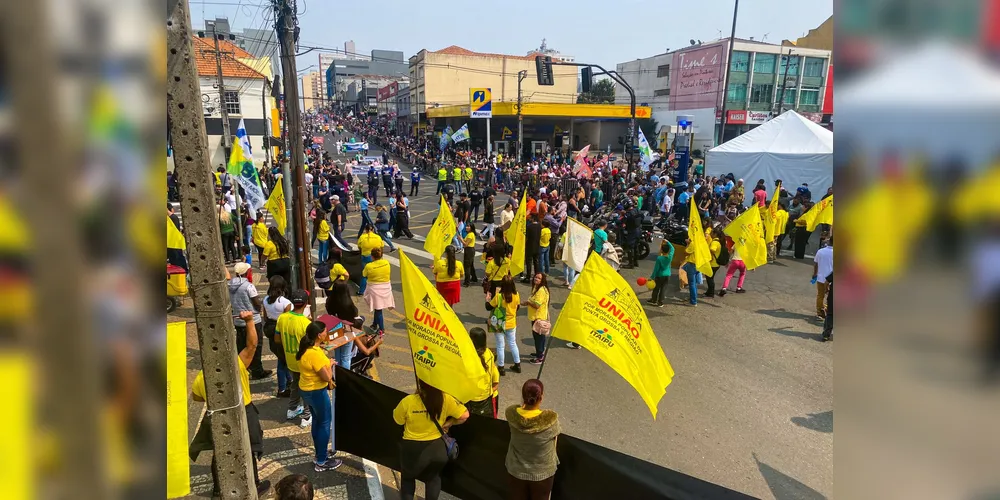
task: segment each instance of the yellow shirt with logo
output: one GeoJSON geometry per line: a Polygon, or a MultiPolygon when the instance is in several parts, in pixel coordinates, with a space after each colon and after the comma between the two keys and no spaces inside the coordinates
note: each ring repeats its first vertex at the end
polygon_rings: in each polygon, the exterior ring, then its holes
{"type": "Polygon", "coordinates": [[[329,384],[321,379],[320,372],[324,367],[330,366],[330,360],[323,349],[314,345],[306,351],[299,361],[300,374],[299,385],[299,389],[305,391],[312,391],[326,388],[329,384]]]}
{"type": "Polygon", "coordinates": [[[301,313],[297,313],[293,311],[283,313],[278,317],[275,332],[280,336],[282,348],[284,352],[287,365],[290,371],[299,372],[299,365],[298,361],[295,357],[297,353],[301,339],[305,336],[306,329],[311,321],[301,313]]]}
{"type": "MultiPolygon", "coordinates": [[[[249,377],[249,373],[241,358],[237,357],[242,397],[244,406],[251,404],[251,397],[249,377]]],[[[207,400],[205,389],[204,371],[199,371],[192,385],[191,392],[203,400],[207,400]]]]}
{"type": "Polygon", "coordinates": [[[434,263],[433,270],[437,282],[441,283],[461,280],[464,276],[464,268],[462,262],[456,260],[455,274],[451,275],[447,274],[447,259],[443,258],[438,260],[434,263]]]}
{"type": "Polygon", "coordinates": [[[320,223],[319,228],[317,232],[317,237],[318,241],[323,242],[328,241],[330,233],[330,228],[329,224],[326,219],[322,219],[320,223]]]}
{"type": "Polygon", "coordinates": [[[549,303],[549,293],[546,287],[540,287],[537,291],[532,294],[529,301],[540,305],[541,307],[535,307],[529,304],[528,309],[528,317],[529,321],[541,320],[548,321],[549,317],[548,307],[549,303]]]}
{"type": "Polygon", "coordinates": [[[506,316],[505,323],[505,329],[509,330],[516,328],[516,314],[520,304],[520,299],[519,294],[515,292],[510,302],[505,301],[503,293],[496,293],[490,302],[490,305],[494,308],[498,307],[502,302],[505,309],[506,316]]]}
{"type": "Polygon", "coordinates": [[[551,236],[551,228],[545,227],[541,230],[540,241],[540,248],[547,248],[550,246],[551,236]]]}
{"type": "Polygon", "coordinates": [[[390,277],[391,265],[386,259],[379,259],[367,264],[363,271],[363,277],[367,278],[369,282],[376,283],[390,282],[390,277]]]}
{"type": "MultiPolygon", "coordinates": [[[[398,424],[404,426],[403,439],[415,441],[430,441],[441,438],[441,433],[431,419],[420,397],[414,393],[402,399],[393,412],[394,421],[398,424]]],[[[438,422],[442,427],[449,417],[457,419],[464,415],[468,409],[451,396],[444,393],[441,415],[439,415],[438,422]]]]}
{"type": "Polygon", "coordinates": [[[441,181],[446,181],[447,179],[447,171],[445,168],[441,168],[438,172],[438,180],[441,181]]]}
{"type": "Polygon", "coordinates": [[[254,245],[261,248],[266,247],[269,239],[268,234],[268,229],[263,220],[259,220],[252,227],[252,236],[254,245]]]}
{"type": "Polygon", "coordinates": [[[358,245],[362,256],[371,256],[371,251],[375,248],[382,248],[384,245],[383,241],[379,235],[373,232],[365,232],[358,239],[358,245]]]}

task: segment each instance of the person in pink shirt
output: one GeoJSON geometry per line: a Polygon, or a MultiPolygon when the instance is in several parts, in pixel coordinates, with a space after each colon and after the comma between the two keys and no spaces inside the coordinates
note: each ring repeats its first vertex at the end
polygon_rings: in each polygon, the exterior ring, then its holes
{"type": "Polygon", "coordinates": [[[764,208],[767,195],[764,179],[760,179],[754,189],[753,194],[755,200],[759,208],[764,208]]]}

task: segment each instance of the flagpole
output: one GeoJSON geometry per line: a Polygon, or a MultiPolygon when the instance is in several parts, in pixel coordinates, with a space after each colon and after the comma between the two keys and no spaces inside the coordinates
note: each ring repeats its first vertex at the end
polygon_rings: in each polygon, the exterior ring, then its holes
{"type": "Polygon", "coordinates": [[[550,335],[545,336],[547,337],[546,346],[543,352],[542,361],[540,365],[538,373],[536,377],[539,381],[546,361],[548,357],[547,353],[554,337],[551,336],[551,329],[550,331],[550,335]]]}

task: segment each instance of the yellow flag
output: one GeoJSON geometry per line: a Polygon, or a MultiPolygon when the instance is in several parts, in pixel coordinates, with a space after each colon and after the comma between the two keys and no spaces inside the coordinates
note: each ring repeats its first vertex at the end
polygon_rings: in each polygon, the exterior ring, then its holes
{"type": "Polygon", "coordinates": [[[0,470],[0,498],[35,498],[38,494],[36,486],[37,478],[39,439],[40,431],[35,427],[39,423],[35,420],[36,396],[33,391],[37,382],[36,368],[27,355],[5,350],[0,356],[0,374],[4,381],[0,394],[7,401],[20,401],[18,411],[6,411],[0,421],[4,430],[4,439],[0,441],[0,452],[6,457],[17,457],[17,459],[8,459],[0,470]]]}
{"type": "Polygon", "coordinates": [[[996,163],[987,168],[978,175],[972,176],[964,182],[962,186],[956,189],[950,202],[952,213],[962,222],[967,223],[986,218],[996,219],[1000,214],[1000,163],[996,163]]]}
{"type": "Polygon", "coordinates": [[[190,460],[188,454],[188,417],[187,394],[187,375],[186,366],[187,358],[186,335],[186,326],[184,322],[173,322],[167,324],[166,353],[166,392],[167,466],[166,470],[167,486],[167,498],[179,498],[190,494],[190,460]]]}
{"type": "MultiPolygon", "coordinates": [[[[594,354],[630,383],[647,405],[655,420],[658,405],[673,377],[674,372],[657,339],[642,306],[629,283],[603,259],[594,252],[594,257],[587,260],[583,271],[574,285],[552,330],[552,336],[579,344],[594,354]]],[[[703,232],[700,240],[704,242],[703,232]]]]}
{"type": "Polygon", "coordinates": [[[424,249],[428,252],[433,255],[435,259],[440,257],[444,252],[446,247],[450,245],[457,232],[455,221],[449,206],[442,195],[441,197],[439,213],[427,235],[424,244],[424,249]]]}
{"type": "Polygon", "coordinates": [[[408,335],[415,372],[418,378],[438,389],[453,396],[463,403],[486,398],[493,390],[488,376],[465,328],[452,309],[426,277],[416,267],[404,252],[400,251],[400,266],[408,335]]]}
{"type": "Polygon", "coordinates": [[[749,270],[756,268],[767,263],[767,252],[764,237],[764,230],[760,215],[758,204],[752,204],[750,208],[731,222],[723,232],[734,240],[735,247],[749,270]]]}
{"type": "Polygon", "coordinates": [[[771,200],[771,201],[763,215],[765,236],[764,237],[766,242],[773,242],[776,236],[778,219],[778,211],[779,209],[778,202],[781,186],[780,183],[776,188],[771,200]]]}
{"type": "Polygon", "coordinates": [[[705,232],[702,227],[700,215],[697,210],[696,205],[693,201],[688,201],[691,206],[688,233],[690,250],[694,255],[697,270],[709,277],[713,275],[711,264],[711,254],[705,232]]]}
{"type": "Polygon", "coordinates": [[[167,248],[172,249],[179,249],[183,250],[186,249],[186,242],[183,236],[168,216],[166,220],[167,241],[167,248]]]}
{"type": "Polygon", "coordinates": [[[273,217],[277,228],[284,235],[287,226],[286,209],[286,202],[283,190],[282,178],[278,178],[274,188],[264,206],[273,217]]]}
{"type": "Polygon", "coordinates": [[[526,230],[526,189],[514,217],[508,230],[504,233],[504,237],[513,247],[510,265],[510,273],[515,276],[521,273],[524,269],[526,230]]]}
{"type": "Polygon", "coordinates": [[[806,224],[806,230],[810,232],[814,231],[818,224],[833,224],[833,194],[813,205],[814,206],[799,218],[806,224]]]}

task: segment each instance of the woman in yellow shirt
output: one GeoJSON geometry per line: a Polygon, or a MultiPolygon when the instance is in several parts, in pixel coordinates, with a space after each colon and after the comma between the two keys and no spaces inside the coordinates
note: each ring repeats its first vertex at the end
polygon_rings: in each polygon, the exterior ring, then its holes
{"type": "Polygon", "coordinates": [[[462,286],[467,287],[471,283],[478,283],[478,277],[475,268],[474,263],[476,239],[476,226],[470,221],[466,226],[466,235],[463,239],[464,252],[463,257],[463,265],[465,273],[465,278],[462,286]]]}
{"type": "Polygon", "coordinates": [[[452,246],[445,247],[445,256],[434,263],[432,268],[436,279],[436,287],[441,295],[450,306],[460,302],[461,292],[460,282],[464,275],[464,267],[462,263],[457,261],[455,248],[452,246]]]}
{"type": "Polygon", "coordinates": [[[533,289],[530,298],[520,305],[528,307],[528,318],[532,326],[532,334],[535,346],[535,353],[531,354],[530,364],[541,364],[545,358],[547,337],[550,331],[549,314],[548,310],[550,298],[546,275],[540,272],[533,277],[533,289]]]}
{"type": "MultiPolygon", "coordinates": [[[[358,238],[357,244],[361,253],[361,265],[363,269],[373,260],[372,256],[372,252],[375,248],[382,249],[384,243],[379,235],[374,232],[374,226],[366,222],[363,222],[363,232],[358,238]]],[[[363,277],[360,282],[358,295],[362,295],[366,292],[367,286],[367,278],[363,277]]]]}
{"type": "Polygon", "coordinates": [[[391,264],[383,258],[383,252],[381,246],[371,250],[371,256],[373,260],[364,267],[363,276],[368,282],[364,295],[364,299],[368,304],[373,315],[372,329],[380,333],[384,331],[384,325],[383,310],[387,308],[394,309],[395,305],[390,282],[391,264]]]}
{"type": "Polygon", "coordinates": [[[505,244],[501,241],[495,240],[491,238],[491,240],[484,249],[483,258],[485,265],[485,270],[484,279],[490,282],[487,289],[487,293],[496,293],[500,288],[502,279],[509,274],[509,256],[506,252],[505,244]]]}
{"type": "Polygon", "coordinates": [[[264,253],[264,249],[268,241],[268,228],[264,221],[264,213],[261,211],[257,211],[257,218],[252,228],[252,237],[253,243],[257,250],[259,270],[264,270],[264,261],[263,257],[264,253]]]}
{"type": "Polygon", "coordinates": [[[488,349],[486,331],[480,327],[475,327],[469,330],[469,335],[479,357],[483,367],[489,376],[490,382],[490,387],[483,399],[468,402],[467,405],[471,413],[486,417],[497,418],[497,410],[498,392],[500,377],[493,352],[488,349]]]}
{"type": "Polygon", "coordinates": [[[268,237],[269,241],[265,244],[263,255],[262,263],[266,263],[268,279],[276,275],[280,275],[285,279],[286,283],[291,283],[291,271],[289,257],[289,247],[287,242],[279,230],[275,227],[268,228],[268,237]]]}
{"type": "Polygon", "coordinates": [[[319,210],[317,218],[319,222],[316,236],[319,243],[318,254],[318,262],[324,262],[328,259],[330,244],[330,226],[327,220],[325,211],[319,210]]]}
{"type": "Polygon", "coordinates": [[[493,311],[489,319],[490,330],[495,333],[497,366],[501,376],[505,376],[504,355],[504,340],[511,351],[514,362],[511,368],[512,372],[521,373],[520,358],[516,336],[516,313],[521,303],[519,294],[517,292],[513,277],[508,274],[502,279],[499,292],[495,294],[491,293],[487,294],[488,309],[493,311]],[[502,324],[494,324],[499,318],[502,313],[503,319],[502,324]]]}
{"type": "Polygon", "coordinates": [[[330,278],[331,282],[335,283],[339,281],[344,282],[350,279],[350,275],[342,263],[342,251],[338,248],[333,248],[329,256],[328,262],[330,266],[330,278]]]}
{"type": "Polygon", "coordinates": [[[717,261],[721,253],[722,244],[725,240],[725,236],[719,228],[710,228],[708,238],[711,261],[712,276],[706,276],[705,279],[707,289],[703,297],[710,298],[715,296],[715,287],[714,278],[720,266],[717,261]]]}
{"type": "Polygon", "coordinates": [[[335,469],[341,465],[342,461],[338,459],[332,459],[328,456],[332,419],[332,407],[328,389],[336,387],[333,378],[333,360],[328,358],[320,344],[327,342],[327,333],[325,324],[316,320],[307,326],[305,335],[300,341],[296,357],[300,370],[298,384],[299,391],[304,402],[310,406],[313,417],[311,433],[315,449],[315,458],[314,469],[317,473],[335,469]]]}
{"type": "Polygon", "coordinates": [[[418,384],[416,393],[403,398],[393,412],[394,421],[404,427],[402,439],[400,443],[401,487],[401,497],[405,500],[414,499],[417,478],[425,484],[425,499],[435,500],[440,496],[441,484],[440,473],[449,460],[443,434],[453,425],[460,425],[469,418],[469,411],[453,397],[445,394],[421,380],[418,384]]]}

